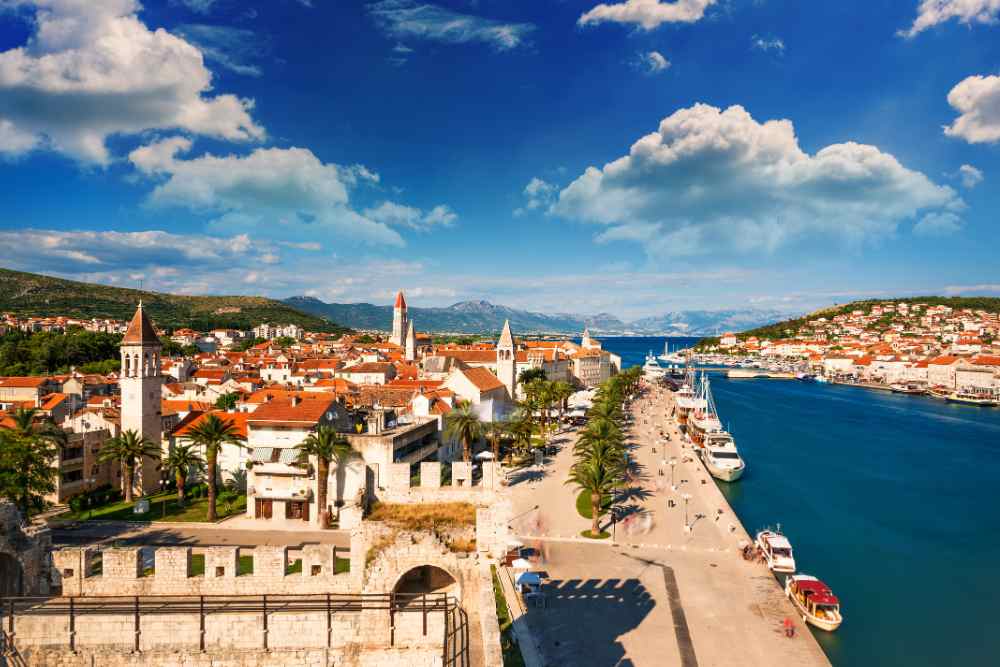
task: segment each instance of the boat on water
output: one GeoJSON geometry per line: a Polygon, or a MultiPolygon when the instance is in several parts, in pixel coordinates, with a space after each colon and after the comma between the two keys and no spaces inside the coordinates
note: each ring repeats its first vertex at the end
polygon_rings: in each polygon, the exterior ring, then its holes
{"type": "Polygon", "coordinates": [[[843,620],[840,610],[840,602],[828,586],[815,577],[803,574],[789,576],[785,582],[785,593],[802,615],[803,621],[825,631],[834,631],[841,625],[843,620]]]}
{"type": "Polygon", "coordinates": [[[819,374],[814,377],[815,382],[820,383],[829,383],[830,379],[825,375],[819,374]]]}
{"type": "Polygon", "coordinates": [[[708,375],[703,373],[701,377],[699,391],[693,408],[688,417],[688,434],[694,444],[699,447],[703,447],[706,434],[723,431],[722,425],[717,413],[711,393],[708,375]]]}
{"type": "Polygon", "coordinates": [[[816,376],[812,374],[805,372],[797,372],[794,377],[798,380],[806,382],[813,382],[816,380],[816,376]]]}
{"type": "Polygon", "coordinates": [[[659,360],[667,363],[681,365],[685,364],[686,360],[680,353],[680,351],[670,352],[669,345],[670,345],[669,340],[664,343],[664,352],[658,356],[659,360]]]}
{"type": "Polygon", "coordinates": [[[951,394],[952,390],[945,387],[939,385],[935,385],[930,388],[928,392],[930,396],[937,398],[943,399],[947,399],[951,394]]]}
{"type": "Polygon", "coordinates": [[[895,383],[890,385],[890,390],[895,393],[918,395],[926,394],[927,390],[924,386],[917,383],[911,383],[895,383]]]}
{"type": "Polygon", "coordinates": [[[767,529],[758,532],[754,543],[764,555],[768,568],[774,572],[788,574],[794,573],[796,569],[792,546],[788,539],[781,533],[779,528],[775,530],[767,529]]]}
{"type": "Polygon", "coordinates": [[[664,377],[667,371],[659,365],[654,355],[650,351],[646,357],[645,362],[642,368],[644,377],[648,380],[658,380],[664,377]]]}
{"type": "Polygon", "coordinates": [[[727,482],[734,482],[741,478],[747,466],[739,454],[732,435],[725,431],[705,434],[704,445],[700,452],[703,463],[708,471],[714,478],[727,482]]]}
{"type": "Polygon", "coordinates": [[[946,401],[984,407],[996,407],[1000,402],[997,396],[993,394],[979,392],[965,391],[957,391],[950,394],[946,397],[946,401]]]}

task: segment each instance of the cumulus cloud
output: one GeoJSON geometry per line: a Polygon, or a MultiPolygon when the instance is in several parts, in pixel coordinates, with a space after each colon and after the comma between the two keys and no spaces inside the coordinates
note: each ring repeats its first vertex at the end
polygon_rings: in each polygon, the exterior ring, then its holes
{"type": "Polygon", "coordinates": [[[416,2],[412,0],[381,0],[367,6],[378,28],[391,37],[397,39],[415,38],[446,43],[463,43],[478,42],[487,44],[499,51],[511,50],[523,44],[526,38],[535,28],[534,24],[505,22],[457,12],[434,4],[416,2]]]}
{"type": "Polygon", "coordinates": [[[0,119],[19,140],[13,143],[14,153],[43,144],[82,161],[103,164],[110,160],[105,139],[114,134],[134,134],[157,128],[174,128],[228,140],[240,141],[262,139],[266,132],[251,119],[252,101],[225,94],[210,96],[212,77],[196,47],[162,29],[150,30],[135,16],[140,6],[136,0],[107,0],[96,4],[77,0],[16,0],[16,4],[34,7],[34,31],[26,45],[0,53],[0,119]]]}
{"type": "Polygon", "coordinates": [[[899,31],[902,36],[913,37],[921,32],[941,23],[954,19],[968,25],[973,23],[988,24],[996,23],[1000,12],[1000,0],[921,0],[917,12],[917,16],[912,25],[909,29],[899,31]]]}
{"type": "Polygon", "coordinates": [[[1000,140],[1000,76],[977,76],[968,77],[955,86],[949,93],[947,99],[950,105],[961,113],[951,125],[943,127],[946,135],[963,139],[970,143],[994,143],[1000,140]]]}
{"type": "Polygon", "coordinates": [[[751,39],[751,48],[765,52],[773,51],[782,56],[785,50],[785,44],[780,38],[774,37],[769,38],[753,35],[751,39]]]}
{"type": "Polygon", "coordinates": [[[944,211],[928,213],[920,219],[914,227],[914,233],[921,236],[946,236],[956,233],[962,229],[963,222],[959,216],[951,212],[944,211]]]}
{"type": "Polygon", "coordinates": [[[246,234],[224,237],[175,234],[159,230],[132,232],[102,231],[65,231],[34,229],[12,231],[0,231],[0,246],[19,249],[5,259],[5,263],[22,269],[48,271],[55,267],[68,272],[84,271],[89,272],[110,270],[121,271],[150,270],[158,266],[162,275],[164,270],[171,270],[175,273],[179,267],[197,266],[203,269],[215,269],[229,265],[236,261],[255,261],[272,252],[269,248],[254,241],[246,234]]]}
{"type": "Polygon", "coordinates": [[[597,240],[641,240],[657,253],[686,255],[725,250],[738,251],[770,250],[792,240],[821,235],[856,241],[892,233],[900,221],[914,218],[918,213],[960,211],[965,205],[952,188],[935,184],[923,174],[903,167],[894,157],[872,146],[852,142],[830,145],[811,155],[801,151],[790,120],[773,120],[758,124],[742,106],[732,106],[725,110],[700,103],[664,118],[657,130],[634,142],[628,154],[600,168],[590,167],[559,194],[558,199],[548,210],[556,216],[608,226],[597,240]]]}
{"type": "Polygon", "coordinates": [[[656,50],[638,54],[637,58],[633,63],[634,67],[647,74],[657,74],[669,68],[672,64],[661,54],[656,50]]]}
{"type": "Polygon", "coordinates": [[[171,137],[132,151],[128,158],[141,172],[159,181],[148,199],[152,206],[176,206],[216,215],[214,225],[221,229],[256,229],[259,233],[273,235],[296,233],[334,236],[374,244],[404,245],[400,235],[386,224],[357,212],[350,201],[350,192],[363,184],[378,184],[379,175],[360,165],[345,166],[322,162],[310,150],[302,148],[259,148],[245,156],[219,156],[207,154],[189,159],[177,157],[191,149],[191,141],[180,137],[171,137]]]}
{"type": "Polygon", "coordinates": [[[530,210],[535,210],[548,207],[552,204],[559,189],[557,186],[537,177],[533,177],[523,191],[523,194],[526,199],[525,206],[515,210],[514,215],[519,216],[530,210]]]}
{"type": "Polygon", "coordinates": [[[426,212],[424,212],[417,208],[392,202],[385,201],[377,207],[368,209],[364,212],[365,216],[377,222],[392,226],[403,227],[425,231],[433,227],[452,226],[458,217],[447,205],[439,205],[426,212]]]}
{"type": "Polygon", "coordinates": [[[959,168],[959,174],[963,187],[970,189],[982,182],[984,178],[983,172],[972,165],[964,164],[959,168]]]}
{"type": "Polygon", "coordinates": [[[652,30],[664,23],[692,23],[702,19],[707,8],[714,4],[717,0],[676,0],[669,2],[662,0],[626,0],[626,2],[610,4],[599,4],[579,17],[578,26],[607,22],[634,24],[646,30],[652,30]]]}
{"type": "Polygon", "coordinates": [[[270,48],[268,39],[251,30],[231,27],[199,24],[184,24],[175,29],[178,34],[201,51],[205,59],[216,63],[220,66],[237,74],[256,77],[261,76],[262,72],[260,68],[254,61],[267,54],[270,48]]]}

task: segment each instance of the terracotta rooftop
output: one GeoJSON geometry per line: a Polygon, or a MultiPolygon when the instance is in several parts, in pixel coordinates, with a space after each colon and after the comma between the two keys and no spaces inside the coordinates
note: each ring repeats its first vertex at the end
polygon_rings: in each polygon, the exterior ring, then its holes
{"type": "Polygon", "coordinates": [[[122,341],[123,344],[159,344],[160,342],[154,326],[146,314],[140,301],[139,305],[127,329],[122,341]]]}
{"type": "Polygon", "coordinates": [[[308,424],[314,425],[318,423],[335,399],[328,394],[320,393],[311,393],[298,399],[298,403],[293,405],[293,398],[276,398],[258,407],[256,411],[249,413],[248,422],[256,423],[278,422],[308,424]]]}
{"type": "Polygon", "coordinates": [[[494,390],[505,386],[490,370],[483,368],[470,368],[461,371],[480,392],[484,392],[494,390]]]}

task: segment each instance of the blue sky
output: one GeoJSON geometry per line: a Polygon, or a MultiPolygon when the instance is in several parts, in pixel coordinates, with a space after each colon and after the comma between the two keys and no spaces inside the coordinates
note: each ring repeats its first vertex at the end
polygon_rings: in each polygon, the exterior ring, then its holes
{"type": "Polygon", "coordinates": [[[1000,2],[996,0],[887,0],[812,2],[793,0],[522,0],[355,1],[293,0],[0,0],[0,266],[95,281],[187,293],[310,294],[329,301],[389,302],[397,288],[406,288],[412,305],[439,305],[479,298],[530,309],[640,317],[672,310],[756,307],[800,310],[863,296],[924,293],[1000,294],[997,214],[1000,191],[1000,2]]]}

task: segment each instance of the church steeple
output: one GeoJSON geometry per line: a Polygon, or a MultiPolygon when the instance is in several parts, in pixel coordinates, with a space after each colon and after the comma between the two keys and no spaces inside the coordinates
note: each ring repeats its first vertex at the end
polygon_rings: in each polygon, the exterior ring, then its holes
{"type": "Polygon", "coordinates": [[[401,289],[397,294],[393,310],[393,324],[390,342],[400,346],[404,346],[407,334],[408,322],[407,305],[401,289]]]}
{"type": "Polygon", "coordinates": [[[414,361],[416,358],[416,343],[415,330],[412,321],[409,321],[405,341],[404,357],[406,361],[414,361]]]}
{"type": "MultiPolygon", "coordinates": [[[[162,440],[162,379],[160,366],[162,345],[155,328],[140,302],[122,340],[121,347],[121,368],[119,382],[121,397],[120,426],[122,431],[134,431],[159,447],[162,440]]],[[[158,480],[157,461],[143,456],[135,481],[136,487],[134,491],[144,494],[156,490],[158,480]]]]}
{"type": "Polygon", "coordinates": [[[509,321],[506,320],[497,345],[497,377],[507,388],[511,400],[516,399],[516,351],[509,321]]]}

